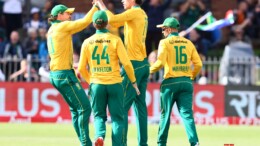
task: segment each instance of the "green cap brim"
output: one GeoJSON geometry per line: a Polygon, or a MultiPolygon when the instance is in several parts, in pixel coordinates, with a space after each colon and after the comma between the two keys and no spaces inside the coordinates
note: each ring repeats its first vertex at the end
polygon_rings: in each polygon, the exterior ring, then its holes
{"type": "Polygon", "coordinates": [[[74,12],[75,8],[69,8],[64,12],[67,12],[71,14],[74,12]]]}

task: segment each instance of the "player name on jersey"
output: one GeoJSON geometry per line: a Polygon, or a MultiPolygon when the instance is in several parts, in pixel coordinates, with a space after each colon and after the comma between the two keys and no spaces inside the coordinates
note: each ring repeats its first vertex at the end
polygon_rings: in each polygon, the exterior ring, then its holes
{"type": "Polygon", "coordinates": [[[110,43],[110,40],[105,40],[101,39],[99,40],[95,40],[95,43],[110,43]]]}
{"type": "Polygon", "coordinates": [[[171,68],[173,69],[171,70],[176,71],[182,71],[187,72],[188,71],[190,67],[188,66],[175,66],[171,68]]]}
{"type": "Polygon", "coordinates": [[[110,67],[95,67],[93,68],[92,69],[93,74],[94,73],[99,72],[111,72],[112,70],[112,68],[110,67]]]}
{"type": "Polygon", "coordinates": [[[170,40],[169,42],[170,44],[179,43],[183,43],[187,44],[189,42],[182,40],[170,40]]]}

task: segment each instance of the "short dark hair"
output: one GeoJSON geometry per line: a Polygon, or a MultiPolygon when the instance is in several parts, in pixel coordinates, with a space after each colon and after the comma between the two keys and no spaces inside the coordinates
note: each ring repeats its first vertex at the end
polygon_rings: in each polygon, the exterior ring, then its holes
{"type": "Polygon", "coordinates": [[[144,0],[135,0],[136,4],[141,5],[142,5],[143,1],[144,0]]]}
{"type": "Polygon", "coordinates": [[[106,27],[108,23],[108,21],[105,21],[99,24],[93,23],[93,25],[96,29],[100,30],[101,29],[107,28],[106,27]]]}

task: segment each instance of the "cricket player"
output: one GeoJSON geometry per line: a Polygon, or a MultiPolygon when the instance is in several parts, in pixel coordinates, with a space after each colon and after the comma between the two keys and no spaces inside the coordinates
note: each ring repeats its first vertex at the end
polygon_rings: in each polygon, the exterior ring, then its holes
{"type": "Polygon", "coordinates": [[[198,138],[193,117],[192,102],[193,88],[192,79],[194,79],[199,72],[202,66],[202,63],[195,47],[190,40],[187,39],[178,35],[178,30],[180,26],[178,20],[172,17],[169,17],[164,20],[163,24],[156,26],[162,28],[163,35],[167,38],[161,40],[159,45],[158,54],[158,58],[156,62],[150,67],[150,73],[154,73],[159,70],[164,66],[164,79],[160,87],[160,101],[161,115],[159,127],[158,138],[158,146],[166,146],[172,108],[175,102],[179,111],[181,117],[184,124],[189,141],[191,146],[198,146],[198,138]],[[194,65],[191,68],[191,62],[194,65]]]}
{"type": "Polygon", "coordinates": [[[122,41],[119,37],[109,33],[106,27],[108,23],[108,18],[105,11],[98,11],[94,13],[92,21],[94,26],[96,29],[96,33],[89,38],[85,40],[83,44],[82,43],[81,53],[78,70],[86,81],[90,84],[89,93],[91,97],[92,101],[92,107],[94,115],[95,135],[96,143],[95,141],[95,146],[103,146],[104,143],[103,140],[105,137],[106,132],[106,128],[105,123],[107,119],[106,109],[107,105],[111,115],[112,123],[112,146],[124,146],[123,140],[124,124],[124,92],[122,82],[122,78],[120,75],[120,69],[119,60],[124,67],[129,78],[133,86],[136,90],[136,95],[140,94],[137,85],[133,67],[128,57],[124,46],[122,41]],[[89,71],[86,68],[88,65],[89,71]]]}
{"type": "Polygon", "coordinates": [[[125,46],[127,50],[128,55],[134,68],[136,79],[137,77],[137,83],[141,94],[139,95],[136,94],[133,87],[131,86],[131,82],[127,76],[124,72],[124,70],[122,74],[123,78],[123,85],[125,89],[126,96],[124,101],[125,109],[125,129],[124,140],[126,146],[127,144],[127,140],[128,118],[128,112],[133,103],[136,117],[136,122],[138,134],[138,146],[147,146],[147,109],[145,100],[146,98],[146,91],[149,74],[149,65],[146,54],[146,50],[145,43],[147,30],[148,20],[146,13],[140,8],[141,3],[142,5],[142,0],[122,0],[123,6],[126,11],[120,14],[115,15],[110,12],[103,3],[102,0],[97,0],[97,4],[98,4],[101,10],[106,10],[109,20],[109,24],[116,27],[124,26],[124,35],[125,41],[124,39],[125,46]]]}
{"type": "Polygon", "coordinates": [[[69,8],[63,5],[57,5],[52,9],[49,21],[51,22],[51,26],[48,31],[47,35],[48,39],[47,41],[48,45],[48,51],[50,58],[50,81],[53,86],[59,91],[69,106],[71,112],[73,125],[80,141],[82,146],[92,146],[92,143],[89,137],[89,130],[88,126],[89,118],[91,112],[91,108],[89,100],[84,90],[78,80],[73,69],[73,52],[72,35],[84,29],[91,23],[91,19],[94,12],[98,10],[97,6],[95,4],[92,8],[86,15],[84,18],[74,21],[70,21],[74,8],[69,8]]]}

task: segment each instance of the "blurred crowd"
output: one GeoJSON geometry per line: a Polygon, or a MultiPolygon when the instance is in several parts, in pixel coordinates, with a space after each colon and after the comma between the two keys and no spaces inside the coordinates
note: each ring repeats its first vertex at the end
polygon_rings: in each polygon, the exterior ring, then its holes
{"type": "MultiPolygon", "coordinates": [[[[30,76],[29,81],[48,81],[48,52],[46,40],[46,33],[50,25],[48,24],[47,19],[53,6],[60,2],[57,0],[46,0],[45,4],[41,7],[31,6],[29,18],[25,17],[24,6],[22,0],[6,0],[0,2],[0,81],[23,81],[28,80],[28,76],[30,76]],[[30,60],[35,60],[29,64],[30,68],[28,70],[28,55],[30,55],[30,60]]],[[[184,32],[190,27],[202,16],[211,10],[209,0],[179,0],[175,2],[172,0],[144,0],[142,7],[148,15],[148,27],[146,43],[147,50],[147,54],[150,64],[156,62],[158,44],[162,37],[162,31],[155,25],[162,23],[164,19],[169,16],[175,17],[180,21],[181,27],[180,32],[184,32]]],[[[237,0],[237,5],[235,9],[233,9],[235,21],[233,25],[228,27],[230,28],[229,41],[227,45],[240,41],[252,45],[252,39],[259,39],[260,35],[260,0],[237,0]]],[[[202,31],[196,28],[184,35],[184,36],[190,39],[195,45],[203,61],[207,59],[208,51],[213,48],[223,39],[222,32],[219,28],[213,31],[202,31]]],[[[75,67],[76,69],[79,56],[81,45],[84,40],[95,32],[95,29],[91,25],[73,37],[74,57],[75,67]]],[[[108,0],[108,9],[115,13],[122,11],[122,8],[116,7],[120,1],[116,0],[108,0]]],[[[151,82],[161,82],[163,78],[163,70],[149,77],[151,82]]],[[[123,40],[123,28],[115,28],[109,27],[110,32],[121,37],[123,40]]],[[[207,71],[202,71],[200,76],[203,77],[207,76],[207,71]]],[[[75,13],[74,18],[80,17],[80,13],[75,13]]]]}
{"type": "Polygon", "coordinates": [[[46,38],[46,33],[48,29],[49,25],[47,19],[53,6],[57,3],[51,0],[47,0],[44,6],[41,8],[34,6],[30,9],[30,16],[26,19],[24,10],[25,4],[20,0],[7,0],[0,2],[0,59],[3,80],[8,81],[25,81],[29,74],[33,81],[39,81],[38,69],[42,66],[48,62],[48,52],[46,38]],[[38,60],[30,69],[30,71],[28,74],[28,65],[27,56],[31,55],[32,59],[38,60]]]}
{"type": "MultiPolygon", "coordinates": [[[[254,72],[253,76],[257,76],[258,72],[254,71],[256,66],[252,67],[253,61],[249,62],[238,65],[236,64],[231,71],[232,64],[228,62],[232,59],[245,59],[244,57],[251,59],[255,56],[253,46],[253,40],[259,43],[260,33],[260,0],[237,0],[237,6],[232,10],[234,18],[234,23],[226,28],[230,30],[227,37],[228,41],[225,45],[222,58],[219,62],[219,71],[212,74],[218,74],[215,80],[219,80],[218,83],[224,85],[232,83],[233,84],[253,84],[252,78],[246,77],[244,76],[251,76],[251,72],[254,72]],[[246,69],[250,70],[248,74],[244,73],[246,69]]],[[[203,31],[196,28],[196,27],[187,33],[186,32],[194,23],[208,12],[211,11],[210,7],[206,5],[206,1],[200,0],[185,0],[177,4],[174,11],[170,11],[169,15],[179,19],[181,25],[180,34],[181,35],[186,37],[192,41],[197,49],[202,61],[206,61],[208,58],[208,51],[212,49],[217,48],[223,39],[222,29],[218,28],[210,31],[203,31]]],[[[157,53],[157,49],[160,39],[162,39],[161,30],[156,28],[156,24],[164,19],[163,15],[168,12],[167,9],[172,1],[166,0],[163,1],[159,0],[146,0],[143,6],[144,9],[147,13],[149,20],[149,24],[146,43],[148,56],[151,64],[156,61],[157,53]]],[[[197,80],[199,84],[208,84],[207,77],[209,73],[205,68],[206,65],[212,65],[210,64],[205,64],[197,80]]],[[[157,74],[150,77],[150,81],[161,82],[163,78],[161,75],[163,70],[157,74]]],[[[202,24],[208,23],[205,20],[202,24]]]]}

